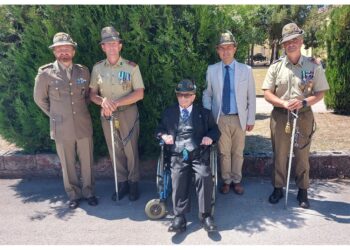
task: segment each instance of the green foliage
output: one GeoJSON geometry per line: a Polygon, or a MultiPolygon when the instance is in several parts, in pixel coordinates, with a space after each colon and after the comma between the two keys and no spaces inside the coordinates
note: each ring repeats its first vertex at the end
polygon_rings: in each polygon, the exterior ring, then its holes
{"type": "Polygon", "coordinates": [[[328,108],[332,108],[335,112],[350,115],[350,39],[349,41],[350,33],[350,6],[343,6],[334,9],[331,14],[330,19],[330,23],[328,26],[326,36],[328,59],[326,73],[330,88],[325,97],[325,102],[328,108]]]}
{"type": "MultiPolygon", "coordinates": [[[[40,66],[54,61],[53,54],[48,48],[55,33],[61,31],[69,33],[78,44],[77,52],[74,61],[86,65],[91,70],[95,63],[105,57],[99,45],[101,28],[112,24],[120,33],[124,43],[122,56],[139,64],[145,85],[145,99],[137,104],[140,108],[141,132],[139,144],[142,157],[153,157],[158,148],[154,136],[155,127],[159,120],[162,111],[171,103],[175,101],[174,85],[183,78],[189,78],[195,80],[199,88],[197,101],[201,101],[201,94],[205,84],[205,72],[208,65],[218,61],[215,48],[219,32],[225,29],[230,29],[234,32],[241,48],[248,47],[247,39],[244,39],[244,34],[249,32],[242,22],[225,14],[223,6],[157,6],[153,5],[133,6],[72,5],[68,6],[26,6],[0,6],[0,27],[2,31],[0,37],[0,130],[3,137],[30,152],[54,151],[54,144],[49,137],[49,119],[35,104],[32,97],[35,77],[40,66]]],[[[95,155],[106,155],[107,151],[99,119],[99,108],[91,103],[90,110],[93,118],[95,155]]],[[[246,50],[239,49],[237,56],[240,60],[246,57],[246,50]]]]}

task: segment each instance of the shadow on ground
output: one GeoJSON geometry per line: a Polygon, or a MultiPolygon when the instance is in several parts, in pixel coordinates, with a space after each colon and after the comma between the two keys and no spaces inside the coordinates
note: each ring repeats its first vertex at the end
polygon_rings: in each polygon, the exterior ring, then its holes
{"type": "MultiPolygon", "coordinates": [[[[244,195],[238,196],[232,192],[226,195],[218,194],[215,207],[215,220],[218,227],[218,232],[207,235],[214,242],[220,242],[222,238],[221,232],[234,230],[243,232],[252,235],[265,231],[271,226],[284,227],[288,229],[295,229],[305,226],[306,216],[317,216],[321,219],[334,221],[340,223],[350,223],[350,201],[329,200],[329,194],[339,194],[350,187],[350,181],[312,181],[309,193],[311,209],[307,210],[298,207],[296,199],[297,187],[291,183],[287,210],[284,206],[284,199],[274,206],[268,202],[268,197],[272,191],[270,180],[259,178],[246,178],[243,183],[245,190],[244,195]]],[[[70,210],[67,205],[67,199],[63,189],[62,181],[58,179],[24,179],[10,187],[16,192],[16,196],[24,203],[43,203],[43,207],[40,211],[36,211],[30,216],[30,220],[43,220],[49,216],[54,216],[60,220],[69,220],[79,210],[70,210]]],[[[100,204],[96,207],[88,206],[86,202],[82,202],[79,209],[83,209],[87,215],[96,217],[103,220],[118,220],[126,218],[136,222],[148,220],[144,212],[145,204],[151,199],[157,198],[155,182],[140,182],[141,198],[135,202],[130,202],[127,197],[117,203],[109,199],[114,187],[113,180],[107,180],[96,180],[96,191],[100,204]]],[[[180,244],[190,235],[199,230],[203,230],[199,221],[197,199],[192,189],[192,206],[191,213],[187,215],[187,232],[173,235],[171,239],[174,244],[180,244]]],[[[161,223],[166,232],[172,217],[171,213],[164,218],[154,222],[161,223]]],[[[171,201],[167,209],[172,210],[171,201]]]]}

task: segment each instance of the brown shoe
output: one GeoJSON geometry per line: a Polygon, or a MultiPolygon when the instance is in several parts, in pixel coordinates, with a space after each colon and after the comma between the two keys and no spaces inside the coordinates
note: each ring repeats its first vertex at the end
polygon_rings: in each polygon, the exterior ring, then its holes
{"type": "Polygon", "coordinates": [[[230,184],[228,184],[224,183],[220,189],[220,191],[222,194],[226,194],[229,193],[230,189],[230,184]]]}
{"type": "Polygon", "coordinates": [[[234,184],[233,185],[233,189],[236,194],[241,195],[244,193],[244,189],[242,185],[240,183],[236,183],[234,184]]]}

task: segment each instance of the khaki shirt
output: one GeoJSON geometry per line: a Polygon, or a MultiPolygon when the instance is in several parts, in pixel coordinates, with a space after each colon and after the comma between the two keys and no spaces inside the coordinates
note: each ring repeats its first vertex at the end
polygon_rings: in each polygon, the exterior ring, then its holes
{"type": "Polygon", "coordinates": [[[90,114],[87,107],[87,103],[89,102],[89,88],[90,74],[88,68],[82,65],[74,64],[71,71],[70,80],[68,78],[66,70],[64,69],[56,62],[39,67],[38,73],[35,79],[34,94],[34,100],[39,107],[50,117],[50,132],[51,138],[57,141],[81,139],[82,138],[92,136],[92,126],[90,114]]]}
{"type": "Polygon", "coordinates": [[[90,84],[90,88],[98,90],[100,96],[108,98],[114,100],[118,99],[127,95],[136,89],[140,88],[144,88],[143,82],[139,67],[138,65],[121,57],[115,65],[111,65],[107,59],[101,61],[95,64],[92,71],[90,84]]]}
{"type": "Polygon", "coordinates": [[[315,63],[313,58],[301,56],[297,64],[293,65],[287,57],[280,58],[270,66],[262,86],[262,90],[271,90],[278,97],[284,100],[288,100],[294,98],[303,99],[317,92],[329,90],[329,86],[322,66],[315,63]]]}

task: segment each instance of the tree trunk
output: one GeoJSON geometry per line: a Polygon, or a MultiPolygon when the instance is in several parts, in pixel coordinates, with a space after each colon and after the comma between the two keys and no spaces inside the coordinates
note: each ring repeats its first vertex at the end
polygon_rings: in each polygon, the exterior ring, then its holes
{"type": "Polygon", "coordinates": [[[251,44],[250,57],[250,64],[253,68],[254,64],[253,56],[254,54],[254,44],[255,43],[251,44]]]}

